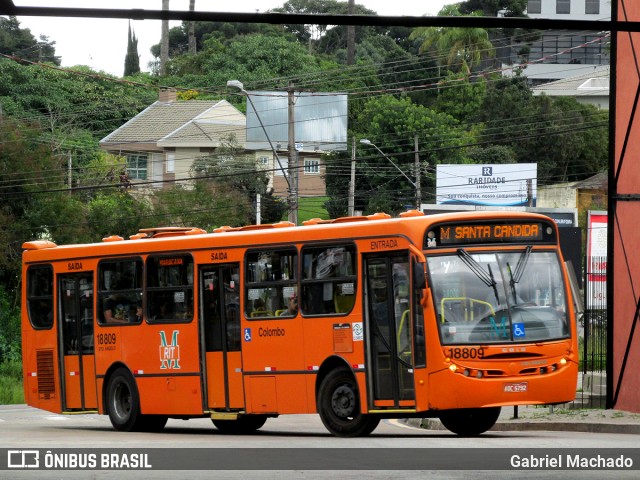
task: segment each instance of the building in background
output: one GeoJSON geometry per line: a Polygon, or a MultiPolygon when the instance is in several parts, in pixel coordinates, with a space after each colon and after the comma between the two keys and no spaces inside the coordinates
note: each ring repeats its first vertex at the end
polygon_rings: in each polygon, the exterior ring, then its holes
{"type": "MultiPolygon", "coordinates": [[[[503,59],[505,75],[514,75],[514,70],[510,66],[522,64],[526,65],[522,72],[528,78],[531,85],[534,85],[590,73],[597,66],[610,65],[610,34],[603,25],[603,30],[593,31],[551,30],[542,31],[539,37],[532,42],[527,42],[509,39],[508,58],[505,58],[505,48],[498,48],[498,55],[503,59]]],[[[598,20],[607,21],[611,19],[611,0],[528,0],[526,13],[530,18],[562,20],[598,20]]]]}

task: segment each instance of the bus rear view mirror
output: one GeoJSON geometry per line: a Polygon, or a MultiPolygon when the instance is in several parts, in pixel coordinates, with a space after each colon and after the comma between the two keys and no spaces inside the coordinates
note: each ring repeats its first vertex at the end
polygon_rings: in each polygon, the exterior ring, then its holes
{"type": "Polygon", "coordinates": [[[426,281],[425,268],[425,264],[421,262],[414,261],[413,266],[414,288],[423,290],[426,289],[426,281]]]}

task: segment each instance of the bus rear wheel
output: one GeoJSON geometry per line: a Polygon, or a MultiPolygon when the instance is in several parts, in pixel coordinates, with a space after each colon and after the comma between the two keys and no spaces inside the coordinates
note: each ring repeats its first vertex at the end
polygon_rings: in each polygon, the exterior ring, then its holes
{"type": "Polygon", "coordinates": [[[439,417],[443,425],[450,431],[458,435],[467,437],[480,435],[490,429],[496,423],[501,411],[501,407],[492,407],[488,408],[483,408],[461,409],[444,412],[439,417]]]}
{"type": "Polygon", "coordinates": [[[120,368],[114,372],[109,381],[107,392],[107,402],[109,418],[114,428],[120,431],[134,431],[139,430],[142,425],[142,416],[140,413],[139,396],[135,382],[127,370],[120,368]]]}
{"type": "Polygon", "coordinates": [[[134,379],[126,369],[120,368],[114,372],[109,381],[107,391],[107,405],[109,417],[112,424],[116,430],[129,432],[133,431],[158,432],[163,430],[169,418],[163,415],[144,415],[140,413],[140,400],[136,384],[134,379]]]}
{"type": "Polygon", "coordinates": [[[249,434],[261,428],[265,423],[268,418],[264,415],[244,415],[235,420],[211,420],[217,429],[224,433],[233,434],[249,434]]]}
{"type": "Polygon", "coordinates": [[[360,413],[360,402],[357,384],[353,375],[347,368],[339,368],[330,372],[322,381],[320,385],[317,402],[317,410],[324,425],[333,435],[341,437],[353,437],[370,435],[378,425],[381,418],[360,413]]]}

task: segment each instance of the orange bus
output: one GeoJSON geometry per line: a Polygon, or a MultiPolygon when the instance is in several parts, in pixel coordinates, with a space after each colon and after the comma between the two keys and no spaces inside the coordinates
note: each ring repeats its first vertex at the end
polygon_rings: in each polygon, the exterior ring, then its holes
{"type": "Polygon", "coordinates": [[[369,435],[383,418],[438,417],[449,430],[460,435],[478,435],[494,426],[502,406],[564,403],[575,397],[578,367],[578,349],[573,298],[559,246],[556,224],[543,215],[508,212],[486,212],[425,215],[414,210],[394,219],[385,214],[305,222],[304,226],[283,223],[218,229],[211,233],[198,229],[171,227],[142,230],[128,239],[112,236],[94,244],[58,246],[50,241],[27,241],[23,246],[22,331],[25,399],[30,406],[62,414],[94,413],[107,414],[116,430],[161,430],[169,418],[211,418],[216,427],[224,432],[247,433],[262,427],[268,418],[286,414],[318,413],[329,432],[340,437],[369,435]]]}

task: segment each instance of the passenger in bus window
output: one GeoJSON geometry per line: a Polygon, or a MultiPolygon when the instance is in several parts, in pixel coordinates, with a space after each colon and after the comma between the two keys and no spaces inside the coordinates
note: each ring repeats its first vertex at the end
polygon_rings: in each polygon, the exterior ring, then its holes
{"type": "Polygon", "coordinates": [[[114,292],[105,300],[104,309],[104,319],[106,323],[116,324],[117,323],[127,323],[127,319],[125,317],[125,313],[127,310],[125,303],[126,303],[126,299],[114,292]]]}
{"type": "Polygon", "coordinates": [[[262,298],[258,298],[253,301],[252,313],[251,311],[250,315],[251,317],[272,316],[272,313],[267,310],[265,302],[262,298]]]}
{"type": "Polygon", "coordinates": [[[288,308],[283,311],[280,315],[281,316],[293,316],[297,315],[298,309],[298,299],[296,294],[293,294],[289,299],[288,308]]]}
{"type": "Polygon", "coordinates": [[[110,295],[105,299],[103,311],[105,323],[116,324],[128,323],[130,319],[133,320],[133,312],[130,310],[136,307],[131,300],[121,291],[127,287],[121,278],[112,284],[110,295]]]}
{"type": "Polygon", "coordinates": [[[141,303],[137,302],[133,304],[131,309],[129,318],[134,322],[137,323],[141,321],[143,316],[141,303]]]}
{"type": "Polygon", "coordinates": [[[174,317],[173,312],[173,304],[168,300],[162,300],[159,305],[157,312],[153,318],[155,320],[170,319],[174,317]]]}

